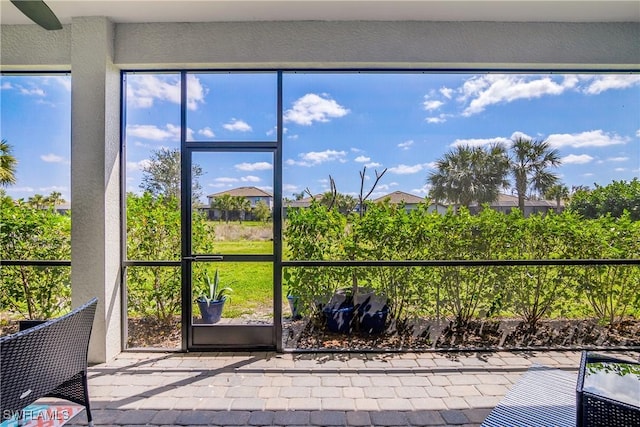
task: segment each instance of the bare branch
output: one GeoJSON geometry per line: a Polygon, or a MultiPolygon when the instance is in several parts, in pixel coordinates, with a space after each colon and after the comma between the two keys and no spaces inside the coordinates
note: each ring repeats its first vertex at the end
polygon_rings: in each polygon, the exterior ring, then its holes
{"type": "Polygon", "coordinates": [[[363,198],[364,187],[364,183],[366,176],[366,166],[364,166],[362,171],[360,171],[360,181],[361,179],[360,188],[359,198],[360,210],[360,216],[362,216],[364,212],[364,203],[371,195],[381,179],[387,171],[387,167],[380,173],[376,170],[374,170],[376,178],[371,188],[367,194],[363,198]]]}

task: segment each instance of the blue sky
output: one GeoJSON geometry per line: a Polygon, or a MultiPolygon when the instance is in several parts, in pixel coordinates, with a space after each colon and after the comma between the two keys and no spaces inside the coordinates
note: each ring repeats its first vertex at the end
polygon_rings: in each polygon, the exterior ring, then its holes
{"type": "MultiPolygon", "coordinates": [[[[425,197],[429,189],[425,182],[435,161],[458,144],[481,145],[507,142],[518,135],[547,140],[559,151],[563,165],[556,170],[565,186],[607,184],[614,180],[630,180],[640,175],[640,74],[560,74],[322,73],[285,73],[283,81],[284,138],[284,196],[308,189],[314,194],[326,191],[330,174],[341,192],[354,195],[359,191],[359,172],[366,165],[370,184],[376,170],[388,169],[372,197],[398,190],[425,197]]],[[[69,200],[70,77],[2,76],[2,137],[12,143],[18,162],[18,183],[6,191],[15,198],[59,191],[69,200]]],[[[196,141],[269,141],[276,140],[277,108],[277,83],[275,73],[215,74],[188,75],[187,138],[196,141]]],[[[127,189],[138,193],[142,169],[154,149],[179,147],[180,121],[178,74],[131,74],[127,76],[127,189]]],[[[270,153],[197,153],[194,159],[206,172],[199,180],[206,195],[241,186],[254,186],[273,191],[273,159],[270,153]]]]}

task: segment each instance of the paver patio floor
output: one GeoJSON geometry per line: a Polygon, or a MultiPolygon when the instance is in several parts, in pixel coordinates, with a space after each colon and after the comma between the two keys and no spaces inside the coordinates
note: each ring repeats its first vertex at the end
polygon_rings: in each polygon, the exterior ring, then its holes
{"type": "MultiPolygon", "coordinates": [[[[94,425],[99,426],[361,426],[437,426],[442,425],[479,426],[509,389],[531,365],[538,364],[561,369],[577,374],[580,358],[580,351],[540,351],[535,352],[354,354],[338,353],[281,354],[268,352],[234,353],[122,353],[113,361],[91,367],[89,383],[94,425]]],[[[66,426],[86,425],[86,416],[83,411],[66,426]]],[[[637,359],[638,353],[618,352],[614,354],[637,359]]]]}

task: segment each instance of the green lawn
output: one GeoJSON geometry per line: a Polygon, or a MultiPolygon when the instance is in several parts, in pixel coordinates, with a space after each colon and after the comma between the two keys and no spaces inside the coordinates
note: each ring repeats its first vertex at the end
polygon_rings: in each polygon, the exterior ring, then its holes
{"type": "Polygon", "coordinates": [[[223,254],[273,254],[273,241],[255,241],[245,240],[243,241],[215,241],[215,252],[223,254]]]}

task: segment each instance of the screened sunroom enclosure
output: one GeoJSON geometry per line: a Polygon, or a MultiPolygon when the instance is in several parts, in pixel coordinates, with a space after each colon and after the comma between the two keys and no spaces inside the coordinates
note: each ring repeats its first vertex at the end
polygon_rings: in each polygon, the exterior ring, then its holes
{"type": "MultiPolygon", "coordinates": [[[[585,176],[604,183],[633,173],[638,147],[626,144],[636,127],[638,75],[613,73],[512,73],[409,71],[317,71],[208,70],[155,72],[123,72],[125,165],[141,165],[142,171],[127,167],[127,211],[127,257],[124,263],[129,317],[174,317],[174,329],[182,331],[182,341],[173,339],[169,347],[192,350],[246,348],[298,349],[291,336],[306,333],[306,345],[322,332],[322,315],[314,304],[326,305],[336,291],[356,284],[381,292],[390,304],[381,329],[392,335],[410,328],[413,350],[441,347],[425,319],[435,319],[436,325],[506,317],[524,318],[533,324],[541,317],[578,317],[589,309],[587,303],[568,307],[587,278],[620,276],[627,293],[604,316],[627,316],[637,272],[636,245],[631,241],[618,252],[629,254],[622,257],[584,247],[584,238],[568,230],[582,226],[577,217],[554,217],[564,211],[570,194],[588,186],[585,176]],[[462,147],[508,147],[517,139],[535,139],[520,131],[534,127],[550,141],[561,166],[560,152],[566,164],[558,186],[566,187],[567,195],[556,198],[532,187],[523,210],[518,207],[514,182],[496,188],[503,194],[488,201],[492,216],[475,202],[467,206],[450,193],[445,201],[429,198],[429,176],[438,170],[437,159],[462,147]],[[180,153],[182,190],[175,205],[174,238],[139,231],[140,209],[156,209],[150,200],[140,202],[141,189],[162,196],[168,196],[151,185],[149,161],[157,163],[170,152],[180,153]],[[209,322],[196,303],[216,276],[222,288],[232,288],[219,320],[209,322]],[[142,96],[153,85],[181,93],[179,102],[157,95],[151,103],[142,96]],[[596,160],[602,164],[627,165],[596,176],[580,165],[596,160]],[[483,96],[509,84],[523,92],[487,101],[483,96]],[[157,307],[170,300],[174,311],[152,314],[143,305],[155,299],[157,307]],[[298,325],[286,297],[296,298],[307,325],[298,325]],[[601,95],[607,85],[619,88],[621,80],[629,90],[601,95]],[[606,103],[609,116],[596,110],[606,103]],[[476,94],[466,89],[472,84],[480,88],[476,94]],[[153,241],[146,251],[140,239],[153,241]],[[336,216],[325,210],[334,203],[336,216]],[[592,154],[575,154],[577,147],[592,154]],[[260,204],[267,213],[258,218],[260,204]],[[515,223],[531,221],[525,229],[515,223]],[[445,227],[459,227],[453,234],[445,227]],[[621,155],[610,154],[613,146],[621,155]]],[[[128,348],[166,346],[166,341],[139,340],[138,323],[128,322],[128,348]]],[[[390,350],[373,336],[370,350],[390,350]]],[[[505,345],[501,342],[479,342],[474,348],[505,345]]],[[[363,350],[350,345],[347,334],[341,350],[363,350]]],[[[327,345],[317,339],[315,348],[327,345]]],[[[526,348],[526,342],[509,344],[526,348]]]]}
{"type": "MultiPolygon", "coordinates": [[[[296,79],[294,70],[321,72],[385,71],[420,72],[529,72],[608,72],[624,74],[637,71],[640,56],[637,22],[470,22],[384,21],[288,22],[122,23],[101,17],[76,17],[59,32],[47,32],[29,25],[2,25],[2,72],[71,71],[71,209],[73,213],[71,260],[71,284],[74,307],[96,296],[100,299],[90,349],[90,360],[97,362],[108,360],[127,346],[125,328],[126,299],[123,272],[141,269],[143,276],[159,261],[167,261],[168,281],[180,276],[183,256],[218,255],[215,251],[194,254],[181,247],[177,258],[132,258],[125,238],[123,200],[128,190],[121,166],[145,160],[126,153],[127,163],[122,163],[121,141],[127,140],[127,149],[135,145],[122,125],[133,107],[123,108],[122,72],[140,74],[213,74],[217,71],[266,76],[296,79]]],[[[278,133],[255,139],[224,137],[232,144],[206,146],[214,152],[191,151],[191,162],[204,164],[215,157],[229,162],[241,142],[251,142],[244,155],[249,157],[234,164],[277,163],[279,155],[283,166],[283,181],[278,180],[278,169],[271,169],[273,188],[265,192],[294,198],[289,189],[285,189],[286,161],[308,162],[315,158],[277,152],[278,133]]],[[[260,274],[273,279],[268,297],[271,313],[286,312],[275,292],[286,293],[278,287],[278,256],[285,270],[293,267],[274,235],[273,248],[243,250],[241,264],[274,265],[273,273],[260,274]]],[[[136,128],[139,132],[154,130],[157,137],[170,134],[186,131],[177,125],[183,121],[178,110],[178,119],[156,125],[163,128],[136,128]]],[[[263,187],[268,178],[247,170],[237,187],[263,187]]],[[[203,126],[193,130],[204,132],[202,142],[223,141],[221,132],[210,126],[215,138],[203,126]]],[[[225,117],[223,123],[242,135],[242,116],[225,117]]],[[[271,121],[283,139],[283,151],[287,148],[286,124],[279,125],[275,116],[271,121]]],[[[425,103],[439,99],[425,99],[426,91],[415,100],[422,109],[421,121],[427,118],[425,103]]],[[[182,92],[173,89],[156,93],[176,101],[182,92]]],[[[294,109],[290,103],[278,106],[277,91],[271,108],[294,109]]],[[[392,143],[392,153],[403,149],[397,145],[410,141],[409,137],[392,143]]],[[[346,188],[345,180],[337,180],[338,191],[359,193],[346,188]]],[[[276,331],[280,316],[270,319],[268,328],[276,331]]],[[[214,274],[217,260],[208,259],[207,264],[214,274]]],[[[390,166],[414,166],[418,163],[398,162],[390,166]]],[[[358,168],[353,168],[351,180],[358,182],[358,168]]],[[[222,192],[211,186],[204,196],[222,192]]],[[[339,106],[352,108],[332,94],[339,106]]],[[[189,93],[181,103],[189,110],[189,93]]],[[[194,297],[182,294],[178,304],[194,297]]],[[[311,148],[304,153],[321,152],[326,149],[311,148]]],[[[187,133],[180,141],[191,144],[187,133]]],[[[236,294],[243,288],[230,284],[236,294]]],[[[580,132],[595,130],[585,125],[580,132]]],[[[188,343],[183,341],[177,348],[186,348],[188,343]]],[[[376,166],[367,168],[371,177],[376,166]]],[[[322,88],[311,91],[322,96],[322,88]]],[[[226,174],[217,178],[236,178],[226,174]]],[[[624,146],[633,147],[633,139],[624,146]]],[[[371,163],[385,162],[372,158],[371,163]]],[[[292,190],[299,194],[304,187],[292,190]]]]}

